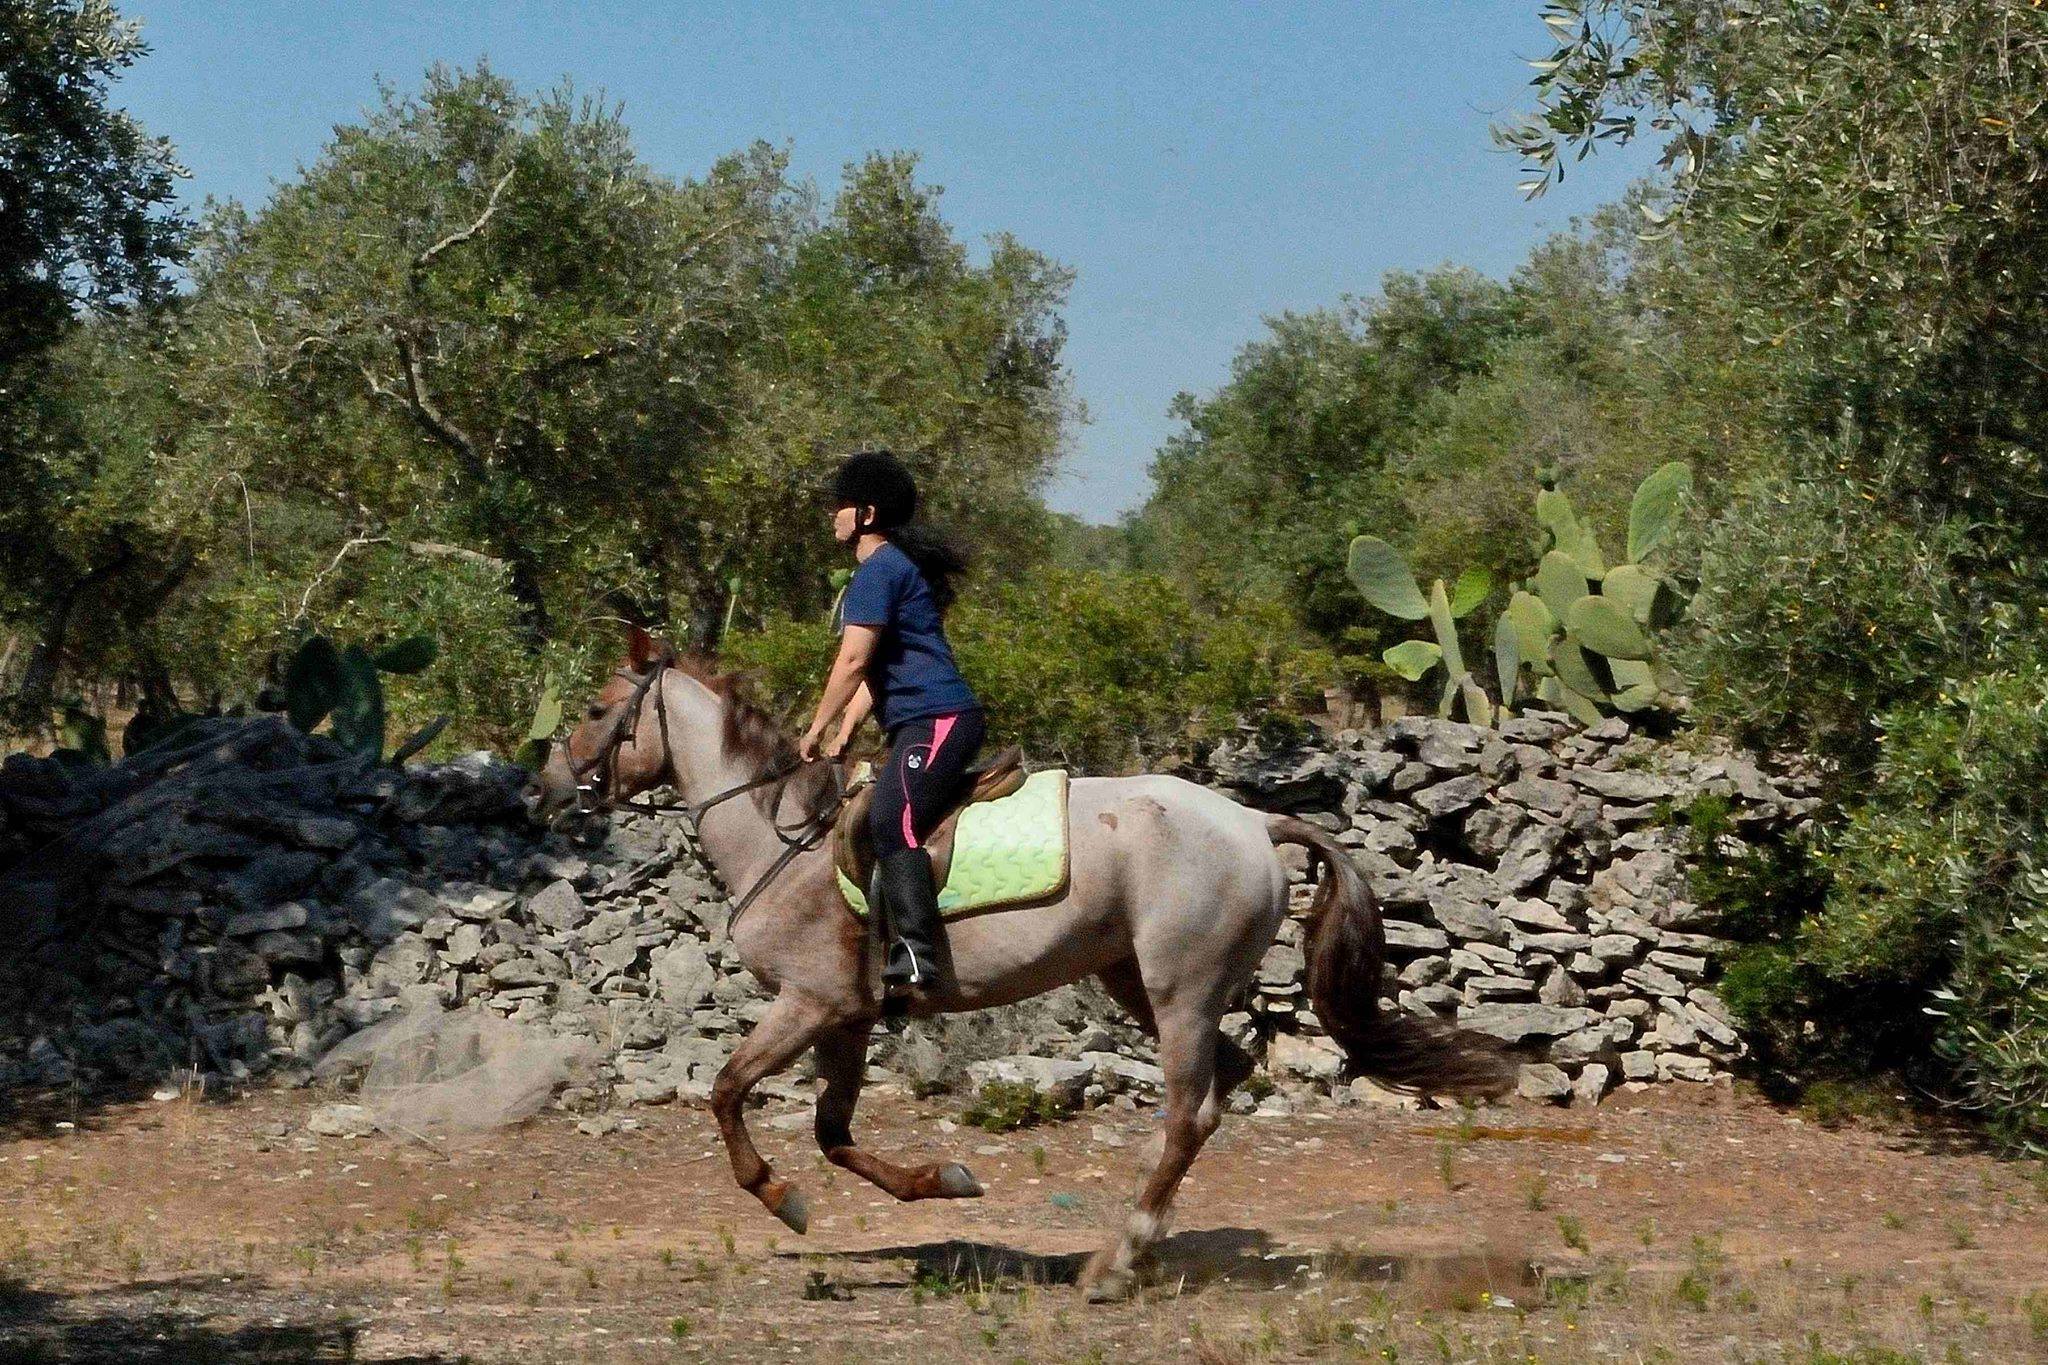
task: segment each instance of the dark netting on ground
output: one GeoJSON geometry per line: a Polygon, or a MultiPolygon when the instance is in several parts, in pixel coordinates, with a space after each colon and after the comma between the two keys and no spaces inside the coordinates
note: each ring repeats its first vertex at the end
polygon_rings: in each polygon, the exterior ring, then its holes
{"type": "Polygon", "coordinates": [[[339,1044],[317,1065],[316,1078],[339,1081],[360,1072],[360,1102],[388,1134],[433,1141],[505,1127],[533,1115],[583,1068],[597,1060],[596,1049],[588,1039],[555,1036],[540,1028],[517,1024],[486,1011],[420,1009],[397,1014],[339,1044]]]}

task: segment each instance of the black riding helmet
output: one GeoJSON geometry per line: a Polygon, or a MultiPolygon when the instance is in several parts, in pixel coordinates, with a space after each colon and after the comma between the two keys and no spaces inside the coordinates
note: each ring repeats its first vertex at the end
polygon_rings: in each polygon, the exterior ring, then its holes
{"type": "Polygon", "coordinates": [[[885,450],[857,452],[844,460],[834,477],[832,495],[835,507],[874,507],[874,519],[857,526],[858,531],[885,531],[906,525],[915,516],[919,499],[914,477],[896,456],[885,450]]]}

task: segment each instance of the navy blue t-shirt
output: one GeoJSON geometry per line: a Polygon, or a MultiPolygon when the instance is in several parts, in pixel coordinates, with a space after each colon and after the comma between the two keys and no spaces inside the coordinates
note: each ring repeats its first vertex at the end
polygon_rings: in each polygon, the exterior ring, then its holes
{"type": "Polygon", "coordinates": [[[909,720],[977,708],[979,702],[960,673],[943,631],[940,613],[929,586],[913,561],[897,546],[886,542],[858,565],[841,601],[841,626],[857,624],[878,628],[881,634],[868,666],[868,683],[875,702],[877,719],[886,732],[909,720]]]}

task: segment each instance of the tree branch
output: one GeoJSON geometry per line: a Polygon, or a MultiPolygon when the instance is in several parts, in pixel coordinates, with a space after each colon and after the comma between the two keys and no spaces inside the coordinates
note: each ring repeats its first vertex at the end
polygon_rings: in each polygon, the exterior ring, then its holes
{"type": "Polygon", "coordinates": [[[418,291],[425,269],[442,253],[476,236],[484,227],[495,213],[501,193],[514,174],[515,166],[508,169],[493,186],[482,214],[467,227],[452,232],[415,257],[410,269],[410,282],[414,292],[418,291]]]}

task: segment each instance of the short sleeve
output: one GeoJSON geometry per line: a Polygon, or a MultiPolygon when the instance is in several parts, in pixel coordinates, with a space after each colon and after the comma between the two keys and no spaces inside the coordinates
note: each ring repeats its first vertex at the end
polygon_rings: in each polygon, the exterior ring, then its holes
{"type": "Polygon", "coordinates": [[[872,556],[857,568],[846,589],[841,605],[841,625],[885,626],[893,622],[896,595],[896,580],[889,574],[877,556],[872,556]]]}

